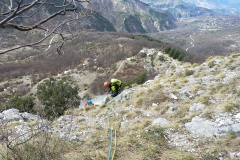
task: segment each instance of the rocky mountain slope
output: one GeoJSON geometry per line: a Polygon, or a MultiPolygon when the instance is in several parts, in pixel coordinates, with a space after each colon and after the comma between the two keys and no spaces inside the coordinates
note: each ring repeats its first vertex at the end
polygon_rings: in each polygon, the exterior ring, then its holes
{"type": "MultiPolygon", "coordinates": [[[[65,112],[65,114],[52,122],[44,120],[37,116],[27,113],[19,113],[18,110],[12,109],[0,113],[2,130],[1,137],[5,145],[8,142],[15,143],[20,140],[25,140],[38,130],[42,130],[54,137],[60,137],[58,144],[62,144],[61,139],[70,140],[70,142],[64,142],[64,147],[68,148],[58,154],[56,159],[107,159],[109,156],[110,145],[113,148],[112,153],[114,158],[119,160],[132,159],[217,159],[240,159],[240,153],[240,79],[240,54],[235,54],[228,56],[224,56],[210,57],[207,61],[200,65],[177,61],[160,51],[144,48],[136,55],[120,61],[124,65],[118,68],[124,68],[131,64],[142,62],[145,69],[149,70],[153,69],[157,71],[158,75],[153,79],[148,81],[141,85],[133,85],[125,89],[115,98],[104,104],[104,96],[100,95],[94,106],[82,107],[65,112]],[[112,142],[108,138],[113,137],[112,142]],[[115,131],[116,137],[113,136],[115,131]]],[[[68,77],[72,77],[76,73],[68,73],[68,77]]],[[[60,146],[56,145],[55,150],[60,146]]],[[[95,99],[99,96],[95,95],[95,99]]]]}

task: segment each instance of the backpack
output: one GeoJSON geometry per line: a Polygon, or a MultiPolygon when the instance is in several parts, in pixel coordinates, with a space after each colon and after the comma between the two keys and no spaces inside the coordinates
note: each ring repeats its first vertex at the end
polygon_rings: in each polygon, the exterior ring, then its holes
{"type": "Polygon", "coordinates": [[[121,86],[122,82],[120,80],[116,79],[112,78],[114,79],[111,79],[111,83],[114,84],[118,84],[116,85],[121,86]]]}
{"type": "Polygon", "coordinates": [[[121,87],[122,83],[120,80],[114,78],[112,79],[111,80],[111,84],[114,84],[112,85],[116,84],[118,87],[118,91],[121,87]]]}

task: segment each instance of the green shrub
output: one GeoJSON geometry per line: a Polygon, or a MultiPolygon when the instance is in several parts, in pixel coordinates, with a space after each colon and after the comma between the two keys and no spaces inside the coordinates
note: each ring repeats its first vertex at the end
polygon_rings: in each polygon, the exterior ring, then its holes
{"type": "Polygon", "coordinates": [[[186,69],[185,72],[185,76],[189,76],[194,74],[194,71],[189,69],[186,69]]]}
{"type": "Polygon", "coordinates": [[[49,78],[51,79],[45,81],[37,86],[37,95],[42,104],[45,105],[44,110],[43,116],[48,118],[50,119],[63,115],[65,110],[69,109],[67,108],[75,107],[79,106],[80,103],[80,99],[78,95],[78,87],[74,86],[73,88],[71,85],[68,81],[58,80],[58,81],[52,78],[49,78]]]}
{"type": "Polygon", "coordinates": [[[35,98],[34,97],[30,95],[31,96],[21,96],[18,94],[14,94],[14,95],[10,97],[9,101],[7,103],[7,107],[6,107],[7,109],[14,108],[18,109],[21,112],[31,112],[33,111],[34,103],[35,98]]]}
{"type": "Polygon", "coordinates": [[[5,89],[6,88],[10,86],[10,84],[11,83],[7,82],[5,83],[4,84],[5,89]]]}
{"type": "Polygon", "coordinates": [[[134,78],[131,79],[124,82],[122,88],[125,88],[127,86],[131,86],[133,84],[143,84],[147,79],[147,70],[143,69],[139,71],[134,78]]]}
{"type": "Polygon", "coordinates": [[[237,91],[237,96],[240,96],[240,90],[237,91]]]}
{"type": "Polygon", "coordinates": [[[151,66],[154,67],[155,66],[154,63],[155,56],[151,56],[151,66]]]}
{"type": "Polygon", "coordinates": [[[179,61],[183,61],[186,56],[185,52],[178,49],[170,48],[172,47],[168,47],[164,50],[165,52],[165,54],[166,52],[169,56],[175,58],[173,59],[178,59],[179,61]]]}
{"type": "Polygon", "coordinates": [[[158,60],[162,61],[163,63],[165,60],[165,59],[163,55],[159,56],[158,60]]]}
{"type": "Polygon", "coordinates": [[[3,146],[6,151],[7,152],[2,152],[0,158],[8,160],[12,159],[25,160],[39,160],[62,159],[59,157],[63,157],[64,154],[67,153],[69,148],[73,148],[77,146],[77,144],[68,141],[63,139],[53,138],[48,135],[45,133],[39,133],[42,135],[38,136],[37,135],[37,140],[30,140],[19,145],[15,145],[13,149],[6,149],[4,145],[1,146],[3,150],[3,146]]]}

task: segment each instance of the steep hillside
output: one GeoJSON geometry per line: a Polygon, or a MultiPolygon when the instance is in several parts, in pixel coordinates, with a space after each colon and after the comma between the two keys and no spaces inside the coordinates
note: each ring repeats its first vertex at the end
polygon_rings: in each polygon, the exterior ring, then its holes
{"type": "Polygon", "coordinates": [[[102,0],[95,0],[90,3],[86,3],[82,4],[88,9],[92,9],[99,12],[115,26],[116,30],[120,32],[139,33],[154,32],[158,32],[163,30],[167,30],[175,28],[174,19],[171,15],[166,12],[163,12],[163,11],[150,8],[149,6],[137,0],[102,0]]]}
{"type": "MultiPolygon", "coordinates": [[[[151,159],[155,160],[160,159],[167,160],[171,159],[176,160],[189,159],[193,160],[198,159],[233,159],[235,160],[240,158],[240,86],[240,54],[235,54],[224,57],[210,57],[207,61],[200,65],[177,61],[162,52],[158,50],[144,48],[135,55],[129,57],[120,61],[125,66],[119,65],[119,68],[127,68],[134,63],[142,63],[147,70],[156,69],[159,74],[154,78],[140,85],[134,84],[127,87],[115,98],[104,104],[104,95],[92,96],[93,100],[98,97],[98,100],[94,101],[95,105],[84,108],[79,108],[66,111],[64,115],[49,123],[38,116],[26,113],[20,113],[16,110],[12,109],[0,113],[1,119],[3,139],[7,137],[8,141],[4,141],[2,147],[9,142],[16,143],[27,138],[31,135],[29,130],[36,132],[39,129],[45,133],[42,141],[39,139],[19,148],[16,146],[18,155],[23,157],[29,155],[27,151],[31,145],[36,147],[31,153],[32,157],[43,152],[41,144],[48,148],[52,154],[44,153],[53,159],[67,159],[71,160],[78,159],[105,159],[110,158],[122,160],[129,159],[151,159]],[[11,132],[3,132],[7,130],[11,130],[11,132]],[[14,139],[16,135],[20,139],[14,139]]],[[[74,80],[75,71],[68,73],[68,78],[74,80]]],[[[89,81],[91,76],[86,72],[81,74],[89,77],[89,81]]]]}
{"type": "MultiPolygon", "coordinates": [[[[68,26],[66,27],[61,27],[62,31],[63,30],[67,28],[69,30],[74,31],[82,29],[92,29],[98,31],[116,31],[110,22],[106,19],[99,13],[91,11],[89,11],[83,8],[82,3],[78,2],[80,3],[75,3],[75,4],[77,8],[77,12],[67,12],[63,14],[66,16],[58,16],[54,18],[47,23],[44,23],[44,27],[51,29],[51,27],[57,27],[54,25],[64,22],[65,20],[69,20],[74,17],[78,15],[78,18],[75,18],[74,21],[70,21],[68,26]]],[[[40,6],[38,5],[33,5],[33,7],[29,11],[26,7],[25,11],[21,11],[20,17],[14,17],[12,23],[17,22],[17,23],[21,22],[23,26],[28,26],[33,23],[45,19],[50,15],[53,15],[60,11],[63,8],[61,7],[64,3],[64,1],[58,0],[46,0],[45,4],[40,6]]],[[[0,21],[1,21],[8,16],[7,14],[5,15],[1,13],[7,12],[9,6],[14,5],[12,6],[17,6],[18,2],[3,1],[5,2],[1,4],[0,10],[1,12],[0,21]]],[[[32,0],[24,0],[21,5],[23,5],[22,8],[25,5],[29,5],[27,4],[32,3],[32,0]]],[[[4,31],[5,30],[1,29],[1,34],[4,34],[4,31]]]]}
{"type": "MultiPolygon", "coordinates": [[[[164,51],[165,48],[169,47],[173,49],[178,50],[179,47],[172,45],[168,43],[164,43],[160,41],[144,35],[102,32],[74,32],[75,37],[71,41],[67,42],[63,47],[64,54],[60,56],[56,52],[56,46],[52,44],[52,47],[47,46],[42,48],[38,48],[34,49],[26,48],[18,51],[3,55],[0,55],[0,71],[1,73],[0,78],[0,82],[8,79],[17,78],[28,75],[36,75],[37,79],[48,77],[50,75],[56,75],[61,73],[69,69],[74,68],[78,66],[79,70],[84,70],[89,69],[95,70],[99,68],[106,71],[105,74],[108,72],[115,72],[116,67],[116,63],[133,55],[136,55],[143,47],[152,48],[158,49],[164,51]],[[94,59],[97,59],[97,62],[94,62],[94,59]],[[83,66],[86,62],[87,66],[83,66]]],[[[186,52],[186,57],[194,57],[191,54],[186,52]]]]}
{"type": "Polygon", "coordinates": [[[197,53],[199,56],[202,55],[209,57],[215,55],[228,55],[239,52],[240,44],[239,37],[240,39],[240,26],[239,28],[240,22],[240,16],[219,16],[215,17],[211,16],[201,17],[181,18],[176,24],[178,28],[169,32],[168,31],[164,31],[160,33],[151,34],[150,36],[156,39],[161,39],[161,41],[167,42],[179,46],[184,50],[197,53]]]}

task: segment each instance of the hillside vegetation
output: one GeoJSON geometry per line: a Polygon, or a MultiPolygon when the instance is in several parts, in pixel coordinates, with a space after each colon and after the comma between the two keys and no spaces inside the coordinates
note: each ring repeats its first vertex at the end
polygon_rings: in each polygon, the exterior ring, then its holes
{"type": "MultiPolygon", "coordinates": [[[[231,160],[240,159],[240,64],[238,24],[239,17],[196,18],[175,22],[176,18],[183,16],[215,15],[212,11],[202,8],[193,8],[187,4],[179,5],[167,12],[151,8],[147,5],[137,0],[98,0],[87,3],[81,2],[76,6],[80,12],[65,14],[66,10],[59,0],[35,1],[36,6],[29,10],[26,3],[31,1],[3,1],[7,4],[2,4],[0,19],[7,19],[2,21],[0,35],[0,150],[0,159],[13,160],[106,160],[171,160],[231,160]],[[114,98],[108,96],[102,84],[112,78],[120,79],[123,83],[120,94],[114,98]],[[63,11],[58,13],[64,17],[58,16],[42,25],[36,25],[34,31],[29,22],[35,21],[59,10],[63,6],[63,11]],[[29,32],[24,32],[6,27],[5,22],[11,26],[11,22],[16,22],[17,26],[30,25],[29,32]],[[67,24],[53,30],[48,30],[61,23],[67,24]],[[15,11],[21,10],[18,14],[13,11],[14,3],[19,4],[15,11]],[[77,19],[72,19],[72,23],[64,21],[75,15],[77,19]],[[93,100],[93,105],[85,105],[88,100],[93,100]],[[166,31],[174,28],[179,25],[175,31],[166,31]]],[[[75,9],[75,1],[64,1],[64,2],[75,9]]]]}
{"type": "MultiPolygon", "coordinates": [[[[46,77],[49,75],[55,75],[69,69],[79,66],[79,70],[81,70],[85,67],[80,66],[85,63],[88,63],[87,67],[92,69],[101,68],[105,70],[110,70],[114,72],[116,69],[115,64],[120,61],[129,57],[135,55],[144,47],[151,48],[155,48],[161,50],[170,49],[176,51],[183,52],[185,55],[184,60],[193,62],[197,62],[205,59],[204,56],[198,56],[197,54],[189,53],[182,51],[179,47],[153,39],[145,35],[131,34],[113,33],[103,32],[80,32],[75,34],[75,38],[71,41],[66,43],[63,48],[64,54],[60,56],[56,53],[56,49],[54,45],[49,48],[48,46],[45,48],[32,49],[26,48],[26,49],[0,56],[0,69],[1,73],[0,77],[0,81],[8,79],[20,77],[26,75],[36,75],[40,77],[46,77]],[[97,59],[97,62],[94,62],[94,59],[97,59]]],[[[22,39],[24,36],[22,34],[22,39]]]]}
{"type": "MultiPolygon", "coordinates": [[[[115,98],[111,100],[106,104],[103,104],[104,99],[96,103],[92,106],[69,109],[65,111],[63,115],[57,118],[52,121],[48,121],[35,115],[17,112],[18,110],[10,109],[1,113],[2,134],[4,140],[1,146],[1,156],[14,157],[25,159],[35,159],[40,156],[44,159],[67,159],[71,160],[82,159],[106,159],[110,157],[121,160],[130,159],[167,159],[181,160],[190,159],[239,159],[240,143],[239,135],[240,131],[240,87],[239,79],[240,73],[240,54],[235,54],[225,57],[221,56],[208,58],[203,64],[199,64],[186,62],[181,62],[172,58],[167,54],[160,50],[143,48],[134,54],[122,59],[116,66],[117,73],[108,71],[109,75],[104,80],[108,79],[118,73],[122,77],[129,67],[137,64],[145,69],[150,73],[154,71],[156,76],[142,84],[130,84],[115,98]]],[[[87,83],[86,80],[93,82],[95,75],[90,76],[94,70],[83,70],[68,68],[72,70],[65,74],[55,76],[59,79],[71,80],[73,84],[87,83]]],[[[6,89],[14,83],[26,85],[31,79],[24,77],[2,83],[4,94],[9,94],[6,89]]],[[[30,92],[35,96],[36,90],[35,86],[31,86],[30,92]]],[[[89,88],[85,86],[86,90],[78,90],[84,95],[89,88]]],[[[90,94],[88,95],[92,98],[103,95],[90,94]]],[[[129,74],[137,75],[132,69],[129,74]]],[[[122,82],[127,82],[124,78],[122,82]]],[[[36,86],[42,82],[37,82],[36,86]]],[[[102,82],[97,85],[102,86],[102,82]]]]}

